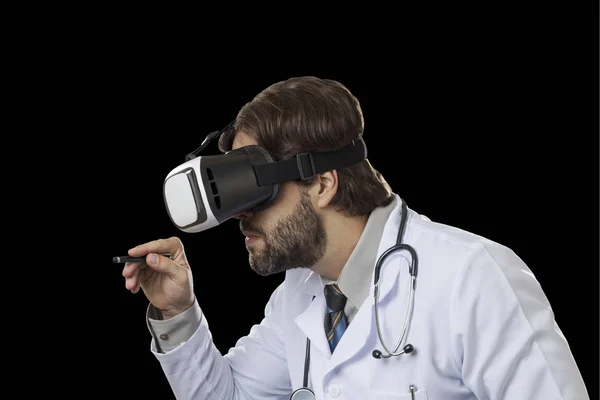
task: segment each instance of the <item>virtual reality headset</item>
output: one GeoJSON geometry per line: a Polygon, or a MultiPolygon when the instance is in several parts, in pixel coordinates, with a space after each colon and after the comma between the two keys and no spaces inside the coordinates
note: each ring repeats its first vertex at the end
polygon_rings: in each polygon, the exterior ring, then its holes
{"type": "Polygon", "coordinates": [[[320,173],[349,166],[367,158],[366,144],[359,138],[340,150],[327,152],[302,152],[287,160],[275,160],[267,150],[257,145],[246,146],[217,155],[197,156],[212,140],[221,135],[225,130],[211,132],[204,140],[199,148],[186,156],[186,161],[169,172],[164,181],[163,188],[164,203],[172,223],[180,230],[189,233],[201,232],[216,226],[238,214],[249,211],[255,211],[266,208],[278,195],[280,183],[295,180],[308,180],[320,173]]]}

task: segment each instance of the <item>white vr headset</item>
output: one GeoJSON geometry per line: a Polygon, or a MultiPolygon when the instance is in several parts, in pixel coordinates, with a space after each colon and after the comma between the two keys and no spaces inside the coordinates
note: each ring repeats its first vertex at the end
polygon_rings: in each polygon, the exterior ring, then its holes
{"type": "Polygon", "coordinates": [[[223,133],[226,129],[208,134],[199,148],[186,156],[186,162],[173,169],[165,179],[163,187],[164,202],[170,219],[177,228],[188,233],[200,232],[218,225],[238,214],[247,211],[255,211],[267,207],[278,195],[280,183],[293,180],[307,180],[320,173],[349,166],[367,158],[367,150],[363,139],[356,139],[349,145],[337,151],[327,152],[303,152],[289,159],[278,161],[273,158],[268,151],[257,145],[246,146],[218,155],[197,156],[211,141],[223,133]]]}

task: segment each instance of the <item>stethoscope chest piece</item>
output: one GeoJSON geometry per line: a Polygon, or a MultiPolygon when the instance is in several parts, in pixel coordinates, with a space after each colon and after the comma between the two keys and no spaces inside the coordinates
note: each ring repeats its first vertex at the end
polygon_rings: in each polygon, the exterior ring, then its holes
{"type": "Polygon", "coordinates": [[[309,389],[307,388],[299,388],[292,393],[290,397],[290,400],[315,400],[316,398],[315,394],[309,389]]]}

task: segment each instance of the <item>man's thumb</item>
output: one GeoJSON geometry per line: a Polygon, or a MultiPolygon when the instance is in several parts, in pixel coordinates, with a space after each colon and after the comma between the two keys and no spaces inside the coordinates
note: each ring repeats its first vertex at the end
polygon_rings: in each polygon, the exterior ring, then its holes
{"type": "Polygon", "coordinates": [[[174,274],[173,266],[172,261],[170,258],[154,253],[149,253],[146,257],[146,262],[150,268],[156,271],[170,276],[174,274]]]}

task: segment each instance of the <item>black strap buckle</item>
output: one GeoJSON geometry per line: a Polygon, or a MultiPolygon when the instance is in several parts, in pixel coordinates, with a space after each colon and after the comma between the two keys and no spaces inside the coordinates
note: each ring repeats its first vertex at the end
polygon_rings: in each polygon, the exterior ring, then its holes
{"type": "Polygon", "coordinates": [[[302,153],[298,153],[296,156],[297,165],[301,180],[308,180],[312,178],[316,175],[315,171],[316,171],[314,160],[312,154],[308,152],[304,152],[302,153]],[[310,169],[310,171],[306,170],[310,169]]]}

